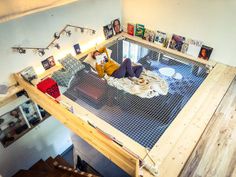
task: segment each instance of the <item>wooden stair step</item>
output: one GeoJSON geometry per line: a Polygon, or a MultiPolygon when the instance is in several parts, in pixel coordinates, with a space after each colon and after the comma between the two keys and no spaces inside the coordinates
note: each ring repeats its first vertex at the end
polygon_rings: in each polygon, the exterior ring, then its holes
{"type": "Polygon", "coordinates": [[[74,167],[72,166],[64,159],[59,155],[57,156],[56,156],[54,160],[58,162],[60,165],[67,166],[69,169],[69,167],[72,168],[74,167]]]}
{"type": "Polygon", "coordinates": [[[48,165],[49,166],[53,169],[55,170],[55,172],[59,175],[60,173],[61,177],[70,177],[70,173],[66,172],[68,171],[61,170],[55,167],[53,163],[56,161],[56,160],[51,157],[50,157],[45,161],[48,165]]]}
{"type": "Polygon", "coordinates": [[[44,162],[48,163],[46,164],[53,169],[55,169],[54,164],[53,166],[54,159],[51,157],[50,157],[44,162]]]}
{"type": "Polygon", "coordinates": [[[32,171],[49,172],[53,172],[55,170],[49,166],[46,162],[41,159],[42,160],[40,160],[32,166],[29,170],[32,171]]]}
{"type": "Polygon", "coordinates": [[[30,171],[28,170],[21,170],[19,171],[14,175],[11,177],[55,177],[55,175],[53,173],[51,174],[47,172],[30,171]]]}

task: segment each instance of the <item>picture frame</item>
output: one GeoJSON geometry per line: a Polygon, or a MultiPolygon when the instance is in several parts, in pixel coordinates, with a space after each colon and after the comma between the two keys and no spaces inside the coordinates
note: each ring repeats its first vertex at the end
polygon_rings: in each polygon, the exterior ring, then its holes
{"type": "Polygon", "coordinates": [[[45,70],[47,70],[54,66],[55,66],[55,61],[53,56],[51,56],[46,59],[42,61],[41,60],[42,66],[43,66],[45,70]]]}
{"type": "Polygon", "coordinates": [[[79,43],[78,43],[73,46],[76,54],[77,55],[81,53],[81,49],[79,43]]]}

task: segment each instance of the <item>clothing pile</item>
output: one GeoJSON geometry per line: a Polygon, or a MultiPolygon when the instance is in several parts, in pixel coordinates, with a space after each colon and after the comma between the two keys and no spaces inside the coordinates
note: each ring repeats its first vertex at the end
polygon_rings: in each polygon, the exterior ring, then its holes
{"type": "Polygon", "coordinates": [[[104,77],[109,85],[115,87],[120,90],[123,90],[131,94],[136,95],[142,98],[150,98],[161,95],[165,95],[168,93],[169,87],[167,81],[162,78],[156,73],[148,70],[144,70],[141,75],[140,78],[122,78],[118,79],[111,76],[105,75],[104,77]]]}

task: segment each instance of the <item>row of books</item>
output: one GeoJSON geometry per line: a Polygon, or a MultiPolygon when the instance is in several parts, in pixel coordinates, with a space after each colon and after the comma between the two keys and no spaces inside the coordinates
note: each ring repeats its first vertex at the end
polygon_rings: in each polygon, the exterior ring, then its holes
{"type": "Polygon", "coordinates": [[[161,31],[155,31],[144,28],[146,27],[142,24],[134,24],[128,23],[127,26],[127,32],[128,34],[142,38],[150,42],[153,42],[167,48],[170,48],[189,55],[196,58],[201,58],[208,61],[213,50],[213,48],[205,45],[203,45],[203,41],[195,40],[178,35],[175,34],[171,35],[161,31]]]}

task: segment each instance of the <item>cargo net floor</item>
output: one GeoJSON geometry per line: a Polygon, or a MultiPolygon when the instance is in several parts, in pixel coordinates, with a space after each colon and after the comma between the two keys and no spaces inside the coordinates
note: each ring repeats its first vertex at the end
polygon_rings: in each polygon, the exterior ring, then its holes
{"type": "Polygon", "coordinates": [[[108,85],[105,80],[99,79],[95,74],[85,70],[79,72],[74,80],[72,85],[64,94],[71,99],[94,114],[125,134],[146,148],[152,148],[168,127],[187,102],[198,88],[207,76],[207,69],[203,66],[191,63],[181,62],[172,57],[167,56],[159,52],[154,51],[131,42],[122,40],[109,47],[112,51],[111,58],[121,63],[123,58],[131,58],[133,62],[140,63],[146,69],[156,73],[167,81],[169,89],[167,95],[161,95],[150,98],[143,98],[136,96],[108,85]]]}

